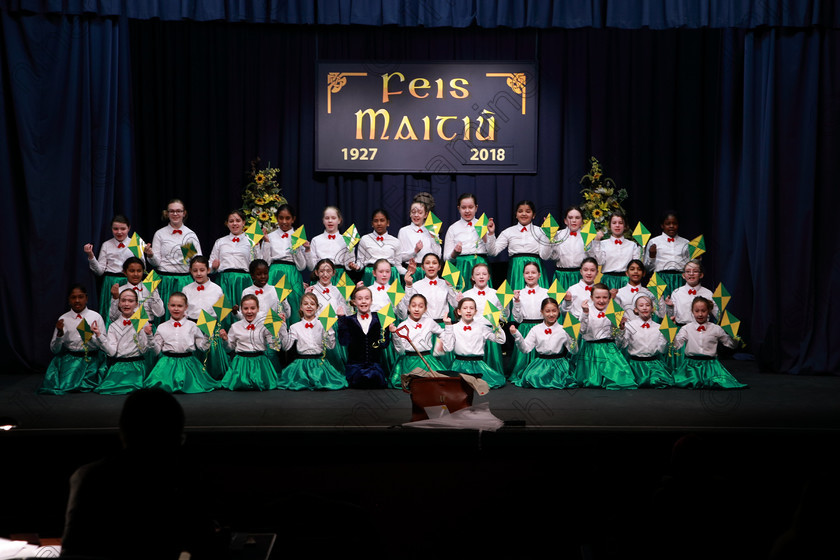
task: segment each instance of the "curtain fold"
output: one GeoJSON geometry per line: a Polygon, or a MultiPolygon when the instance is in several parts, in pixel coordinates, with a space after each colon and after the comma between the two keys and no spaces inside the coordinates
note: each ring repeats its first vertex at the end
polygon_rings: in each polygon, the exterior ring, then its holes
{"type": "Polygon", "coordinates": [[[833,0],[762,0],[647,0],[641,1],[609,0],[401,0],[27,0],[0,0],[0,6],[10,11],[48,15],[94,15],[104,17],[126,16],[132,19],[175,21],[183,20],[258,23],[349,25],[464,28],[474,25],[485,28],[576,28],[667,29],[789,27],[840,27],[840,9],[833,0]]]}

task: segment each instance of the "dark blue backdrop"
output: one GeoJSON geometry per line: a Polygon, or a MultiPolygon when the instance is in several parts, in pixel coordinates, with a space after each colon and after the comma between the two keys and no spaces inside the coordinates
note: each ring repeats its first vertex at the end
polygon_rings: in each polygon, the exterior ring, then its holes
{"type": "Polygon", "coordinates": [[[651,229],[666,206],[681,211],[684,235],[707,235],[708,286],[722,279],[733,293],[732,311],[742,319],[749,346],[770,369],[795,373],[840,371],[837,317],[840,265],[832,228],[838,196],[830,183],[837,176],[840,120],[840,15],[831,2],[664,1],[655,4],[622,2],[409,1],[161,2],[10,0],[0,2],[0,180],[4,223],[1,350],[26,369],[43,370],[49,358],[47,343],[55,318],[66,309],[66,286],[79,279],[94,287],[81,247],[87,241],[97,245],[110,236],[108,220],[114,212],[128,213],[145,239],[161,224],[156,218],[169,197],[183,196],[191,213],[190,221],[207,247],[223,233],[226,210],[239,205],[244,172],[256,154],[280,168],[287,197],[300,208],[300,220],[314,233],[324,204],[339,204],[350,221],[366,225],[374,205],[391,210],[394,231],[406,221],[406,202],[419,190],[432,190],[438,201],[437,214],[451,223],[458,192],[476,192],[482,209],[506,227],[515,201],[531,197],[543,213],[579,201],[577,181],[588,168],[588,155],[597,155],[613,178],[630,192],[631,223],[641,218],[651,229]],[[538,60],[541,76],[538,174],[527,176],[320,175],[312,173],[314,66],[316,58],[441,60],[508,59],[538,60]]]}

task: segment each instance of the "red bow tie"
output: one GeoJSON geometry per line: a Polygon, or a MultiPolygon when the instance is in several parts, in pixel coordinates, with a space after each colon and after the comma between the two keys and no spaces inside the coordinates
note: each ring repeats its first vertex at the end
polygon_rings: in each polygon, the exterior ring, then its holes
{"type": "Polygon", "coordinates": [[[639,289],[637,286],[636,288],[632,288],[630,289],[631,293],[636,293],[640,290],[639,289]]]}
{"type": "Polygon", "coordinates": [[[423,233],[424,230],[421,228],[420,227],[417,231],[417,233],[423,233]]]}
{"type": "Polygon", "coordinates": [[[622,240],[618,239],[615,239],[614,243],[620,245],[622,244],[622,240]]]}
{"type": "Polygon", "coordinates": [[[465,331],[470,330],[471,332],[471,326],[464,326],[463,329],[465,331]]]}
{"type": "Polygon", "coordinates": [[[312,328],[314,327],[312,323],[306,323],[305,326],[305,328],[310,329],[308,328],[312,328]]]}
{"type": "Polygon", "coordinates": [[[287,233],[283,233],[283,236],[282,234],[281,239],[285,239],[289,237],[289,234],[287,233]]]}
{"type": "Polygon", "coordinates": [[[668,237],[667,240],[667,242],[672,243],[676,240],[675,239],[670,237],[668,237]]]}
{"type": "Polygon", "coordinates": [[[197,286],[197,291],[204,291],[205,289],[206,288],[202,285],[197,286]]]}
{"type": "Polygon", "coordinates": [[[79,314],[77,314],[76,317],[76,319],[82,319],[83,317],[79,314]]]}
{"type": "Polygon", "coordinates": [[[649,323],[646,322],[641,325],[642,328],[648,328],[649,330],[650,326],[649,323]]]}
{"type": "Polygon", "coordinates": [[[429,283],[431,285],[435,285],[435,286],[437,285],[437,281],[435,280],[430,280],[429,283]]]}
{"type": "Polygon", "coordinates": [[[597,316],[597,318],[603,318],[605,317],[605,313],[604,312],[600,312],[597,316]]]}
{"type": "Polygon", "coordinates": [[[123,326],[127,326],[131,324],[131,321],[127,319],[124,319],[123,322],[123,326]]]}
{"type": "Polygon", "coordinates": [[[142,293],[143,289],[142,286],[135,286],[131,288],[134,290],[134,291],[142,293]]]}
{"type": "Polygon", "coordinates": [[[485,295],[485,291],[483,290],[479,290],[478,292],[477,290],[477,295],[485,296],[483,295],[485,295]]]}
{"type": "Polygon", "coordinates": [[[377,291],[381,291],[386,289],[386,287],[381,285],[377,287],[377,291]]]}
{"type": "Polygon", "coordinates": [[[523,226],[520,231],[521,232],[525,232],[527,231],[527,227],[523,226]]]}
{"type": "Polygon", "coordinates": [[[322,290],[322,294],[326,294],[330,292],[330,289],[328,288],[326,288],[322,290]]]}
{"type": "Polygon", "coordinates": [[[175,229],[171,232],[174,236],[176,234],[183,234],[183,231],[179,229],[175,229]]]}
{"type": "Polygon", "coordinates": [[[233,242],[237,243],[240,242],[240,238],[238,237],[233,237],[232,239],[232,243],[233,242]]]}
{"type": "Polygon", "coordinates": [[[382,236],[377,236],[376,239],[378,241],[384,241],[384,237],[382,236]]]}
{"type": "Polygon", "coordinates": [[[706,330],[704,326],[702,326],[702,325],[697,328],[698,333],[699,332],[704,331],[706,330]]]}
{"type": "Polygon", "coordinates": [[[328,234],[328,239],[333,240],[337,237],[333,234],[328,234]]]}
{"type": "Polygon", "coordinates": [[[367,320],[370,316],[370,315],[366,313],[359,315],[360,319],[367,320]]]}
{"type": "Polygon", "coordinates": [[[535,294],[535,289],[530,289],[526,292],[529,294],[535,294]]]}
{"type": "Polygon", "coordinates": [[[124,243],[120,242],[117,247],[121,249],[126,247],[125,246],[124,243]]]}
{"type": "Polygon", "coordinates": [[[695,289],[689,289],[688,292],[689,295],[696,295],[696,293],[697,293],[695,289]]]}
{"type": "Polygon", "coordinates": [[[417,329],[422,328],[422,324],[421,323],[417,323],[414,328],[417,329]]]}
{"type": "Polygon", "coordinates": [[[173,323],[173,327],[180,327],[182,326],[181,323],[176,321],[176,322],[173,323]]]}
{"type": "Polygon", "coordinates": [[[571,231],[570,234],[572,236],[576,236],[578,235],[577,232],[573,231],[571,231]]]}
{"type": "Polygon", "coordinates": [[[255,326],[256,325],[250,324],[246,326],[246,330],[255,330],[255,326]]]}
{"type": "Polygon", "coordinates": [[[473,226],[472,221],[471,221],[467,222],[468,227],[469,226],[472,226],[472,224],[473,226]]]}
{"type": "Polygon", "coordinates": [[[585,286],[585,291],[590,291],[590,292],[592,291],[592,287],[590,286],[585,286]]]}
{"type": "Polygon", "coordinates": [[[548,335],[552,334],[552,329],[550,328],[546,328],[544,332],[548,335]]]}
{"type": "Polygon", "coordinates": [[[264,293],[263,289],[258,289],[254,291],[256,295],[260,295],[264,293]]]}

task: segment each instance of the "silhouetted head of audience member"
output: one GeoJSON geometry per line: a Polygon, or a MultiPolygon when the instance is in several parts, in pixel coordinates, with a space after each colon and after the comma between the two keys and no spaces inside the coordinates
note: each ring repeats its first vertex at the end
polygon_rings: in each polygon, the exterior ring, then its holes
{"type": "Polygon", "coordinates": [[[175,453],[183,443],[185,419],[182,407],[172,395],[160,389],[148,388],[135,391],[127,397],[119,420],[120,435],[124,448],[131,452],[163,454],[175,453]]]}

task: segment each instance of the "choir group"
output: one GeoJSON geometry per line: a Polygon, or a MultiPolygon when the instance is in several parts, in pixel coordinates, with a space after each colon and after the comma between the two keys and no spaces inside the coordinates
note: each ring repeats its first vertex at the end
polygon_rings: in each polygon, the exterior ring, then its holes
{"type": "Polygon", "coordinates": [[[324,232],[294,247],[296,211],[287,203],[277,207],[278,228],[254,244],[246,234],[247,216],[240,210],[231,211],[225,222],[230,234],[218,239],[205,257],[196,234],[186,226],[187,211],[182,201],[173,198],[162,215],[167,223],[139,253],[129,247],[130,220],[118,215],[112,221],[113,238],[103,243],[97,258],[91,245],[84,246],[92,272],[103,277],[98,313],[89,308],[85,287],[75,284],[68,295],[70,310],[57,320],[51,343],[53,358],[39,392],[55,395],[77,390],[119,395],[143,387],[159,387],[171,392],[197,393],[215,390],[284,390],[401,387],[401,375],[426,366],[478,376],[495,389],[509,383],[520,387],[566,389],[574,388],[633,389],[640,387],[745,388],[716,360],[719,343],[734,349],[738,341],[715,323],[718,313],[711,291],[701,285],[703,267],[689,256],[688,240],[679,236],[678,216],[669,211],[661,219],[662,232],[643,247],[629,236],[623,215],[610,215],[609,228],[584,244],[582,210],[573,206],[564,211],[564,226],[551,238],[535,223],[535,204],[522,200],[514,210],[515,224],[497,233],[493,219],[486,221],[486,236],[475,227],[479,204],[474,194],[461,194],[457,206],[461,219],[449,226],[442,240],[426,223],[434,201],[424,192],[410,206],[410,223],[391,236],[388,212],[378,209],[371,216],[372,230],[350,248],[339,230],[343,220],[339,209],[328,206],[323,213],[324,232]],[[506,282],[513,295],[512,305],[503,305],[486,259],[508,250],[509,260],[506,282]],[[389,288],[397,282],[406,294],[392,310],[397,321],[384,328],[379,312],[391,303],[389,288]],[[222,295],[235,305],[212,333],[198,327],[206,317],[218,318],[216,306],[222,295]],[[643,279],[654,272],[668,286],[660,297],[644,287],[643,279]],[[667,340],[658,324],[666,316],[680,328],[673,340],[667,340]],[[348,299],[335,285],[348,276],[359,279],[348,299]],[[338,320],[327,329],[319,317],[329,305],[338,320]],[[619,323],[608,317],[611,299],[625,312],[619,323]],[[568,314],[579,324],[579,337],[562,326],[568,314]],[[151,268],[161,281],[153,291],[143,280],[151,268]],[[459,283],[442,273],[447,264],[461,274],[459,283]],[[151,320],[140,327],[134,319],[140,307],[151,320]],[[274,286],[283,278],[288,292],[282,300],[274,286]],[[554,277],[547,276],[542,261],[555,261],[554,277]],[[564,295],[555,299],[548,289],[554,280],[564,295]],[[500,310],[501,325],[486,314],[491,307],[500,310]],[[512,351],[502,354],[508,331],[513,340],[512,351]],[[269,316],[281,318],[280,328],[268,328],[269,316]]]}

